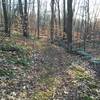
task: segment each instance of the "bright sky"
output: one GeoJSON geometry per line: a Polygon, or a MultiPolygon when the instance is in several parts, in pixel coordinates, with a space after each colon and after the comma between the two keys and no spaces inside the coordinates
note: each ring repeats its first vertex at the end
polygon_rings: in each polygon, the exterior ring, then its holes
{"type": "MultiPolygon", "coordinates": [[[[89,0],[90,3],[90,17],[96,16],[100,18],[100,0],[89,0]]],[[[77,6],[75,6],[76,10],[75,11],[76,14],[77,14],[77,16],[80,16],[80,14],[82,12],[82,7],[84,5],[83,2],[84,0],[73,0],[73,5],[75,4],[77,6]],[[78,4],[80,5],[78,6],[78,4]]],[[[51,8],[50,8],[50,2],[51,2],[51,0],[40,0],[43,3],[41,4],[41,11],[44,8],[45,9],[46,6],[45,5],[45,3],[47,2],[47,10],[50,11],[51,8]]],[[[61,15],[63,13],[63,5],[62,5],[63,4],[63,0],[60,0],[60,9],[61,9],[61,15]]],[[[35,0],[35,7],[37,9],[37,0],[35,0]]],[[[28,2],[32,3],[33,2],[33,0],[28,0],[28,2]]],[[[29,5],[30,8],[32,8],[32,4],[29,5]]],[[[15,2],[19,0],[11,0],[15,2]]],[[[66,2],[66,5],[67,5],[67,2],[66,2]]],[[[24,0],[21,0],[24,1],[24,0]]],[[[66,1],[67,1],[67,0],[66,1]]],[[[36,10],[37,11],[37,10],[36,10]]]]}
{"type": "MultiPolygon", "coordinates": [[[[98,17],[100,17],[100,0],[89,0],[89,10],[90,16],[91,18],[95,16],[98,17]]],[[[78,9],[78,3],[80,5],[79,8],[78,12],[80,15],[83,5],[84,7],[84,0],[74,0],[76,2],[77,1],[76,9],[78,9]]],[[[88,0],[85,0],[86,1],[88,0]]]]}
{"type": "MultiPolygon", "coordinates": [[[[89,0],[90,6],[89,4],[90,8],[89,11],[90,9],[90,17],[93,17],[93,14],[98,17],[100,18],[100,0],[89,0]],[[97,13],[96,15],[94,14],[97,13]]],[[[73,0],[73,4],[76,4],[76,8],[75,6],[76,10],[77,13],[77,10],[80,15],[80,10],[83,10],[81,9],[83,5],[83,1],[85,0],[73,0]],[[79,3],[79,8],[78,6],[79,3]]],[[[48,3],[48,7],[47,5],[49,11],[50,9],[50,1],[52,0],[40,0],[43,2],[47,2],[48,3]]],[[[63,0],[60,0],[60,7],[61,5],[60,9],[62,10],[62,4],[63,0]]],[[[66,4],[67,4],[67,3],[66,2],[66,4]]]]}

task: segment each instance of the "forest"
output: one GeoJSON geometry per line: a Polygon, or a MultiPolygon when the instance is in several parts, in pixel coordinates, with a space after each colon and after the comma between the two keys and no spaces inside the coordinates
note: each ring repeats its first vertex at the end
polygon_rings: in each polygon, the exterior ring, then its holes
{"type": "Polygon", "coordinates": [[[0,100],[100,100],[100,0],[0,0],[0,100]]]}

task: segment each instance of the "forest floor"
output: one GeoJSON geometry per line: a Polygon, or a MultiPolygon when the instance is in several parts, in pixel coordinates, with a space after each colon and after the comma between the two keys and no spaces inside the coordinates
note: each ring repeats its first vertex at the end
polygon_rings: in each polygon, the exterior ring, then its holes
{"type": "Polygon", "coordinates": [[[40,40],[29,38],[30,39],[25,39],[21,37],[14,37],[16,36],[10,38],[6,38],[1,42],[0,49],[0,100],[100,100],[100,81],[97,77],[96,79],[95,71],[93,71],[87,60],[82,60],[79,56],[67,53],[64,49],[56,45],[52,44],[51,45],[48,41],[41,39],[40,40]]]}

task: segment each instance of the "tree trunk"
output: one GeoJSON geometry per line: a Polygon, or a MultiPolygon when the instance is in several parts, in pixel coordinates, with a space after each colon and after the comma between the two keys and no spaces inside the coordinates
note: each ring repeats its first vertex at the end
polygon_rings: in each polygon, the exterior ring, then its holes
{"type": "Polygon", "coordinates": [[[50,35],[51,43],[53,43],[54,33],[54,0],[51,0],[51,31],[50,35]]]}
{"type": "Polygon", "coordinates": [[[28,37],[29,36],[28,27],[28,19],[27,6],[27,0],[25,0],[24,13],[24,21],[23,25],[24,23],[23,36],[28,37]]]}
{"type": "Polygon", "coordinates": [[[27,8],[27,0],[25,0],[24,10],[23,11],[22,0],[19,0],[19,8],[21,20],[22,28],[23,32],[23,36],[28,37],[29,36],[28,29],[28,21],[27,8]]]}
{"type": "Polygon", "coordinates": [[[37,7],[38,5],[37,14],[37,30],[38,40],[40,37],[40,30],[39,32],[40,26],[40,22],[39,24],[40,20],[40,0],[37,0],[37,7]]]}
{"type": "Polygon", "coordinates": [[[68,47],[70,51],[72,48],[72,29],[73,15],[72,4],[73,0],[67,0],[67,14],[68,12],[67,17],[67,33],[66,31],[68,40],[68,47]]]}
{"type": "MultiPolygon", "coordinates": [[[[59,26],[59,30],[61,30],[61,26],[60,13],[60,0],[56,0],[57,4],[58,12],[58,20],[59,26]]],[[[61,35],[61,33],[58,34],[61,35]]]]}
{"type": "Polygon", "coordinates": [[[35,11],[35,0],[33,0],[33,14],[35,11]]]}
{"type": "Polygon", "coordinates": [[[63,35],[63,39],[65,39],[66,26],[66,5],[65,0],[63,0],[63,30],[64,34],[63,35]]]}
{"type": "Polygon", "coordinates": [[[3,13],[4,17],[5,29],[5,33],[8,35],[6,36],[10,36],[10,32],[8,19],[7,10],[6,2],[7,1],[3,0],[2,1],[3,13]]]}

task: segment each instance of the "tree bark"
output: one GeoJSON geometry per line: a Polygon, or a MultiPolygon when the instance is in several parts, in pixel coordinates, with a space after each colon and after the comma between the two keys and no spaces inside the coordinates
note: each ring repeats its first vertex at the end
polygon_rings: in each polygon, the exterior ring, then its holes
{"type": "Polygon", "coordinates": [[[40,0],[37,0],[37,7],[38,5],[37,14],[37,30],[38,40],[40,37],[40,30],[39,32],[40,28],[40,22],[39,24],[40,20],[40,0]]]}
{"type": "Polygon", "coordinates": [[[63,35],[63,39],[65,39],[66,26],[66,5],[65,0],[63,0],[63,30],[64,34],[63,35]]]}
{"type": "Polygon", "coordinates": [[[27,0],[25,0],[24,13],[24,25],[23,36],[28,37],[29,36],[28,27],[28,19],[27,6],[27,0]]]}
{"type": "Polygon", "coordinates": [[[54,0],[51,0],[51,31],[50,35],[51,43],[53,43],[54,33],[54,0]]]}
{"type": "Polygon", "coordinates": [[[5,28],[5,32],[7,36],[10,36],[10,32],[8,19],[7,11],[6,0],[2,0],[3,13],[4,17],[5,28]]]}
{"type": "Polygon", "coordinates": [[[67,14],[68,12],[67,17],[67,33],[66,31],[68,40],[68,47],[70,51],[72,48],[72,29],[73,15],[72,4],[73,0],[67,0],[67,14]]]}
{"type": "Polygon", "coordinates": [[[22,0],[19,0],[19,9],[21,20],[22,28],[23,32],[23,36],[28,37],[29,36],[28,27],[28,20],[27,7],[27,0],[25,0],[24,10],[22,4],[22,0]]]}
{"type": "MultiPolygon", "coordinates": [[[[58,19],[59,25],[59,29],[61,29],[61,22],[60,18],[61,20],[60,15],[60,0],[56,0],[57,4],[58,12],[58,19]]],[[[61,34],[60,33],[60,35],[61,35],[61,34]]]]}

